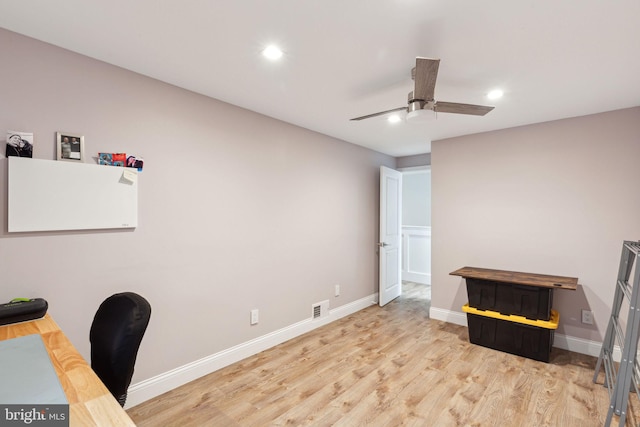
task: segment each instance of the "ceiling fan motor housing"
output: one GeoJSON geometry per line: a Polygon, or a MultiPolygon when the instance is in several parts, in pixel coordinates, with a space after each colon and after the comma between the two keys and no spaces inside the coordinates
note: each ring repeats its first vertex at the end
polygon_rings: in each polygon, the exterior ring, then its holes
{"type": "Polygon", "coordinates": [[[415,99],[413,96],[413,91],[408,94],[408,106],[407,111],[409,112],[426,109],[433,110],[435,102],[434,100],[429,100],[415,99]]]}
{"type": "Polygon", "coordinates": [[[413,100],[409,102],[408,107],[408,112],[411,112],[424,109],[425,103],[424,101],[418,100],[413,100]]]}

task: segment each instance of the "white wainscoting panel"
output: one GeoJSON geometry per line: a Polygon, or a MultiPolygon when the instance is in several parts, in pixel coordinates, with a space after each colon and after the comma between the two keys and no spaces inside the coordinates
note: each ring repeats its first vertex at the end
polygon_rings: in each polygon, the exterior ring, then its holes
{"type": "Polygon", "coordinates": [[[402,280],[431,285],[431,227],[417,226],[402,226],[402,233],[403,248],[402,257],[402,280]]]}

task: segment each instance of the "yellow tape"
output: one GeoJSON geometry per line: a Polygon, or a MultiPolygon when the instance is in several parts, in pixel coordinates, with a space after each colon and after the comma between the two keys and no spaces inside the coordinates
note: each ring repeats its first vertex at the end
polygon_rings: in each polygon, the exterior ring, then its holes
{"type": "Polygon", "coordinates": [[[498,312],[487,310],[481,310],[471,307],[470,307],[468,303],[461,308],[464,312],[481,316],[494,318],[507,321],[548,329],[557,329],[559,322],[559,313],[552,309],[551,312],[550,320],[547,321],[543,320],[535,320],[529,319],[523,316],[513,315],[505,315],[498,312]]]}

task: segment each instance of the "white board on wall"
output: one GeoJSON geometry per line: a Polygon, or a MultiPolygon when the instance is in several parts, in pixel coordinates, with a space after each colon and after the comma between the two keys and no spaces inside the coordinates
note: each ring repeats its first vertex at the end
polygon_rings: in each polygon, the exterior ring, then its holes
{"type": "Polygon", "coordinates": [[[129,168],[15,157],[8,157],[8,232],[15,232],[123,228],[137,228],[137,170],[129,168]],[[129,179],[124,178],[124,172],[134,175],[129,179]]]}

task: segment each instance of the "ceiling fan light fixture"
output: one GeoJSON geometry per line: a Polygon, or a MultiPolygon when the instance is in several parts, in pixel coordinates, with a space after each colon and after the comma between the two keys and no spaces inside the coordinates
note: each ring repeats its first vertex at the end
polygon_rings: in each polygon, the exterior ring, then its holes
{"type": "Polygon", "coordinates": [[[433,114],[431,110],[419,109],[410,111],[407,115],[405,119],[409,122],[416,123],[429,121],[433,119],[433,114]]]}

